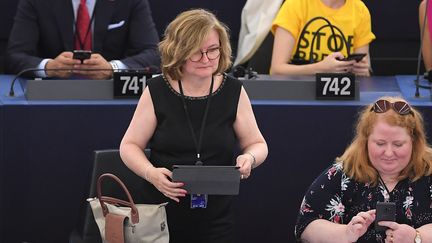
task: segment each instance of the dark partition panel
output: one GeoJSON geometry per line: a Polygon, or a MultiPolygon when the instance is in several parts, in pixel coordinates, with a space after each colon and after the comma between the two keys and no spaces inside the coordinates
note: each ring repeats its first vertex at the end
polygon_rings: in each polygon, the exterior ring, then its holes
{"type": "Polygon", "coordinates": [[[16,11],[17,5],[19,1],[17,0],[1,0],[0,3],[0,27],[1,25],[0,32],[0,74],[4,72],[4,55],[6,48],[9,35],[11,29],[13,24],[13,19],[16,11]]]}
{"type": "Polygon", "coordinates": [[[363,2],[368,6],[372,19],[372,29],[377,38],[371,45],[371,50],[372,66],[376,75],[416,74],[417,66],[417,58],[419,50],[419,38],[420,34],[419,27],[418,7],[421,0],[364,0],[363,2]]]}
{"type": "Polygon", "coordinates": [[[151,7],[155,23],[161,37],[166,27],[177,15],[183,11],[195,8],[202,8],[210,10],[223,22],[228,26],[231,31],[231,39],[234,55],[236,52],[237,44],[241,20],[241,12],[246,1],[247,0],[242,0],[228,1],[224,0],[220,1],[204,0],[191,0],[178,2],[174,4],[172,0],[149,0],[151,7]]]}

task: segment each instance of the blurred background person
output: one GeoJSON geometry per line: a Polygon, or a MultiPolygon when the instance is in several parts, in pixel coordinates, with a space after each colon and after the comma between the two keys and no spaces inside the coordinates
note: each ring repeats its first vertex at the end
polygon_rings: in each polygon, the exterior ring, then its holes
{"type": "Polygon", "coordinates": [[[172,182],[172,165],[194,165],[200,163],[207,165],[238,165],[242,180],[250,177],[252,170],[264,161],[267,155],[267,145],[256,123],[250,101],[240,81],[224,74],[231,64],[231,50],[227,28],[210,12],[200,9],[182,12],[166,28],[164,39],[159,45],[162,63],[162,75],[150,80],[138,104],[134,115],[120,145],[121,156],[126,165],[138,175],[147,180],[146,192],[152,199],[151,203],[159,203],[169,200],[167,207],[168,226],[170,231],[170,242],[179,242],[222,243],[233,242],[233,227],[232,196],[214,195],[188,195],[181,182],[172,182]],[[148,146],[151,150],[151,155],[148,159],[142,151],[148,146]],[[240,147],[241,154],[234,158],[237,142],[240,147]]]}
{"type": "Polygon", "coordinates": [[[355,138],[342,155],[314,181],[306,193],[301,206],[295,229],[296,238],[306,242],[432,242],[432,148],[427,142],[422,115],[404,100],[396,97],[384,97],[364,108],[357,122],[355,138]],[[376,218],[376,203],[386,201],[396,203],[396,222],[381,221],[380,225],[388,227],[386,231],[376,231],[373,223],[376,218]]]}
{"type": "Polygon", "coordinates": [[[423,60],[426,72],[432,69],[432,42],[431,44],[432,37],[432,33],[430,29],[430,26],[428,22],[432,19],[432,4],[429,2],[424,0],[420,3],[419,8],[419,22],[422,41],[422,50],[423,60]]]}
{"type": "Polygon", "coordinates": [[[28,74],[39,77],[52,77],[69,78],[73,73],[66,71],[55,71],[51,69],[75,69],[74,73],[95,79],[106,79],[112,77],[112,70],[129,68],[134,69],[159,66],[160,60],[157,50],[159,39],[147,0],[124,0],[120,1],[92,0],[20,0],[8,44],[6,56],[6,72],[15,74],[27,69],[43,69],[47,70],[28,74]],[[83,62],[73,58],[72,50],[88,50],[92,51],[91,57],[83,62]],[[99,71],[86,71],[82,69],[99,69],[99,71]]]}
{"type": "Polygon", "coordinates": [[[270,74],[311,75],[320,72],[352,72],[357,75],[366,76],[370,75],[369,43],[376,38],[371,29],[371,19],[369,11],[362,1],[358,0],[286,0],[283,4],[273,23],[272,30],[274,34],[274,42],[270,74]],[[359,61],[342,61],[351,53],[364,53],[367,55],[359,61]]]}

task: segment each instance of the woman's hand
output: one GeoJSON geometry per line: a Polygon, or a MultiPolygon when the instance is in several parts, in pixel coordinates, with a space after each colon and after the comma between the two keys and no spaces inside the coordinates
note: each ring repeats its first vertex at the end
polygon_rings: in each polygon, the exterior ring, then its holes
{"type": "Polygon", "coordinates": [[[184,183],[180,182],[173,182],[170,180],[172,177],[172,172],[165,168],[156,168],[152,166],[147,168],[146,175],[146,179],[151,183],[163,194],[167,197],[179,203],[181,197],[185,197],[188,192],[180,187],[184,187],[184,183]]]}
{"type": "Polygon", "coordinates": [[[343,57],[344,58],[343,54],[339,52],[336,52],[331,54],[326,57],[320,62],[320,67],[321,65],[320,71],[325,72],[341,73],[351,71],[353,68],[354,63],[355,65],[355,60],[346,61],[342,61],[343,57]]]}
{"type": "Polygon", "coordinates": [[[251,175],[252,167],[255,162],[255,159],[252,154],[246,153],[238,156],[236,160],[236,166],[238,166],[241,177],[241,179],[245,179],[249,177],[251,175]]]}
{"type": "Polygon", "coordinates": [[[386,235],[385,242],[388,243],[411,243],[413,242],[415,237],[416,237],[416,230],[412,227],[408,225],[404,224],[399,224],[395,222],[389,221],[382,221],[378,223],[379,225],[389,227],[386,231],[386,235]]]}
{"type": "Polygon", "coordinates": [[[354,216],[348,224],[347,227],[346,232],[346,236],[349,242],[356,242],[367,230],[369,226],[375,219],[375,210],[370,210],[366,212],[361,212],[354,216]]]}
{"type": "Polygon", "coordinates": [[[354,63],[351,72],[358,76],[370,76],[370,66],[367,60],[368,57],[366,56],[364,57],[363,57],[361,61],[357,62],[354,63]]]}

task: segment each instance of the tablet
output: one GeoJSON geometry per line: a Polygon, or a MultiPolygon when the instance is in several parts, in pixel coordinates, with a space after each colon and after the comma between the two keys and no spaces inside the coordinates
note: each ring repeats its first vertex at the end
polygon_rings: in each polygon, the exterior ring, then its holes
{"type": "Polygon", "coordinates": [[[188,165],[174,165],[172,179],[175,182],[181,182],[185,183],[184,188],[190,194],[198,194],[221,195],[238,195],[239,191],[240,177],[240,173],[237,166],[210,166],[188,165]]]}

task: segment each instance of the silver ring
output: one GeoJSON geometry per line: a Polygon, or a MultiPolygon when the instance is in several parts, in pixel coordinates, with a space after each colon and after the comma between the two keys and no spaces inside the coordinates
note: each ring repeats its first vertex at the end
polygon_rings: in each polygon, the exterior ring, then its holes
{"type": "Polygon", "coordinates": [[[241,179],[244,179],[244,175],[241,175],[241,179]]]}

